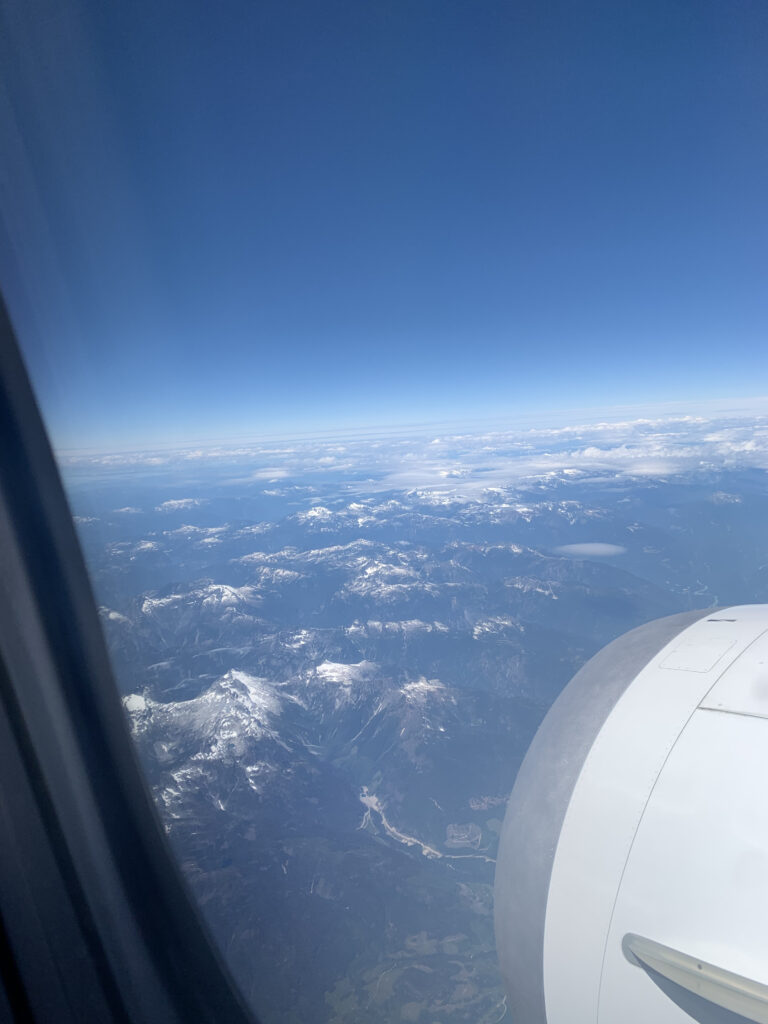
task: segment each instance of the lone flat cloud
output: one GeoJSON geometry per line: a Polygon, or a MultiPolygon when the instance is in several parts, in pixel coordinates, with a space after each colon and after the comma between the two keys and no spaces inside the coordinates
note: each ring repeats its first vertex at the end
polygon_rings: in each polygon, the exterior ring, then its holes
{"type": "Polygon", "coordinates": [[[565,545],[555,548],[556,552],[562,554],[579,558],[602,557],[610,557],[625,554],[627,549],[623,546],[608,543],[596,542],[591,543],[580,543],[565,545]]]}

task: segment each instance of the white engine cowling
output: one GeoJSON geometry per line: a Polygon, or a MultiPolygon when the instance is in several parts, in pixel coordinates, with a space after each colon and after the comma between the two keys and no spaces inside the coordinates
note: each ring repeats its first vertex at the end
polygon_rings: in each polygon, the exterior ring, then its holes
{"type": "Polygon", "coordinates": [[[514,1024],[718,1024],[768,1020],[768,605],[749,605],[671,616],[637,628],[605,647],[580,670],[549,711],[522,765],[507,807],[496,872],[495,921],[499,956],[514,1024]]]}

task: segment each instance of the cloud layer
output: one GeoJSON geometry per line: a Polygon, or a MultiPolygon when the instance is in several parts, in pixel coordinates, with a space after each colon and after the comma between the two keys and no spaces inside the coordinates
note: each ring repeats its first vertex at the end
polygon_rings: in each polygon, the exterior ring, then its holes
{"type": "MultiPolygon", "coordinates": [[[[667,478],[697,471],[752,468],[768,470],[768,417],[741,416],[725,419],[679,416],[657,419],[641,419],[511,431],[372,438],[344,441],[307,438],[302,441],[203,449],[61,457],[65,473],[150,473],[195,481],[215,476],[221,485],[259,487],[266,483],[283,489],[312,477],[317,480],[345,480],[350,492],[423,491],[436,497],[475,498],[481,493],[537,481],[626,478],[667,478]]],[[[164,503],[163,510],[188,508],[196,499],[181,499],[164,503]]]]}

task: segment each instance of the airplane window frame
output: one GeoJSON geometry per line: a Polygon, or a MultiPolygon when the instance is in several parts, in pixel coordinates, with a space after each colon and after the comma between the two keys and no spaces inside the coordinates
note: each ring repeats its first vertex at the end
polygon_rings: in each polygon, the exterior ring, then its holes
{"type": "Polygon", "coordinates": [[[256,1024],[210,936],[174,860],[138,764],[119,698],[72,516],[4,302],[0,299],[0,532],[0,823],[6,830],[0,858],[0,948],[7,951],[0,977],[0,1017],[21,1020],[148,1022],[152,1021],[256,1024]]]}

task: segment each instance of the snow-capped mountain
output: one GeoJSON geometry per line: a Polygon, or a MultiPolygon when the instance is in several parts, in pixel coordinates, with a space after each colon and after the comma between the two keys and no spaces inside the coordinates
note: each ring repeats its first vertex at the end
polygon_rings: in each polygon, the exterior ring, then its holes
{"type": "Polygon", "coordinates": [[[281,475],[249,475],[237,455],[169,491],[160,477],[72,493],[130,726],[170,841],[232,967],[266,1024],[388,1022],[408,1013],[415,1020],[489,1024],[504,1014],[490,915],[497,832],[518,764],[547,707],[580,664],[602,644],[641,621],[688,608],[768,598],[765,472],[738,426],[658,424],[507,439],[456,437],[343,452],[320,447],[261,453],[281,475]]]}

